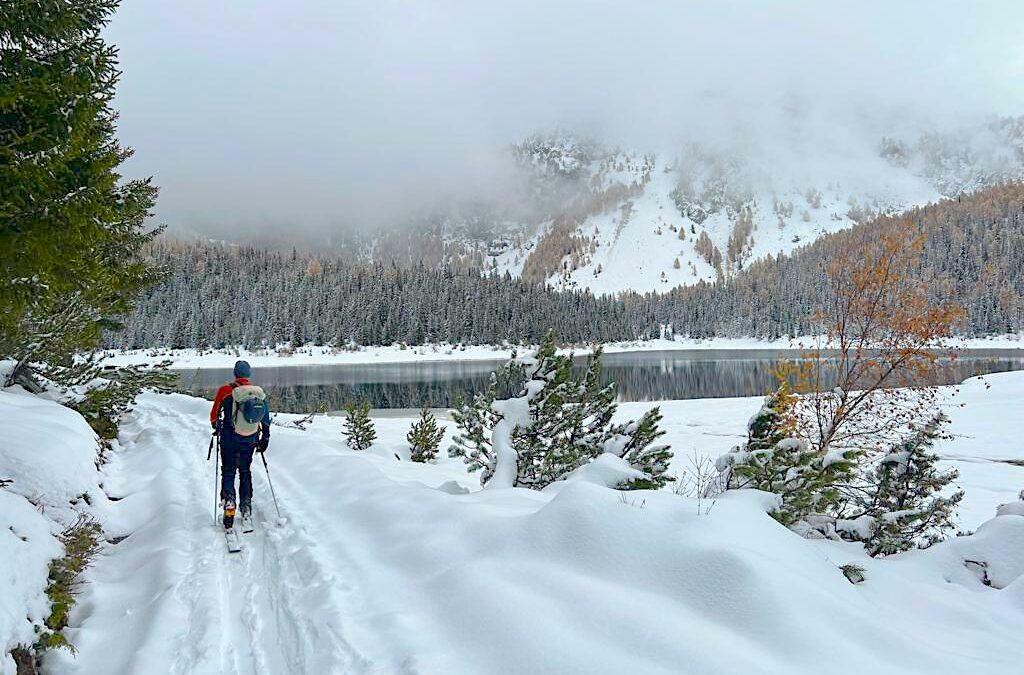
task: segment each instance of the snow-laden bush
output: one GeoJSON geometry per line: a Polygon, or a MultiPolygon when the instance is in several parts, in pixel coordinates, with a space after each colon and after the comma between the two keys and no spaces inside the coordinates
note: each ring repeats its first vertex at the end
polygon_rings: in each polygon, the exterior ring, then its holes
{"type": "Polygon", "coordinates": [[[605,451],[626,460],[631,467],[643,473],[644,478],[634,478],[619,485],[619,489],[629,490],[644,489],[658,489],[672,480],[666,473],[673,455],[668,444],[656,444],[657,439],[666,434],[658,426],[663,417],[658,406],[647,411],[638,421],[633,421],[613,427],[611,436],[605,445],[605,451]]]}
{"type": "Polygon", "coordinates": [[[806,536],[863,541],[870,556],[884,555],[927,546],[942,540],[954,526],[955,509],[964,496],[961,490],[944,496],[943,492],[959,475],[955,470],[938,471],[938,456],[929,451],[948,419],[940,414],[873,463],[866,461],[866,453],[855,451],[822,453],[814,449],[803,439],[793,437],[795,397],[784,384],[772,394],[748,425],[748,441],[719,458],[716,465],[726,478],[729,489],[754,488],[779,495],[781,504],[772,514],[779,522],[806,536]]]}
{"type": "Polygon", "coordinates": [[[854,467],[855,453],[847,452],[837,455],[822,455],[810,448],[806,441],[793,437],[792,415],[795,397],[785,384],[767,398],[764,405],[748,423],[748,441],[742,446],[737,446],[717,460],[716,467],[725,474],[729,489],[752,488],[774,493],[781,498],[780,507],[771,514],[781,523],[791,528],[807,516],[826,513],[841,500],[842,496],[839,486],[848,481],[854,467]]]}
{"type": "Polygon", "coordinates": [[[82,415],[100,438],[108,440],[116,438],[121,417],[130,410],[138,395],[144,390],[149,389],[162,392],[172,391],[178,376],[167,370],[171,361],[165,360],[151,367],[138,365],[122,367],[103,373],[103,377],[94,379],[86,385],[73,390],[69,400],[65,404],[82,415]]]}
{"type": "Polygon", "coordinates": [[[948,531],[955,529],[955,510],[965,494],[961,489],[944,497],[943,492],[960,474],[955,470],[941,471],[937,469],[938,456],[929,451],[941,433],[941,427],[949,421],[943,414],[939,414],[912,436],[894,448],[880,460],[874,470],[863,515],[871,519],[869,533],[864,540],[868,553],[873,556],[895,553],[916,547],[923,548],[942,540],[948,531]]]}
{"type": "Polygon", "coordinates": [[[533,356],[510,364],[493,375],[487,391],[476,395],[471,404],[461,403],[452,414],[458,428],[449,456],[462,457],[470,471],[482,470],[481,482],[486,485],[498,475],[500,485],[542,489],[589,463],[604,452],[612,452],[646,475],[646,479],[636,479],[631,487],[661,487],[667,480],[664,476],[671,454],[667,446],[652,446],[653,441],[662,435],[656,426],[661,417],[656,408],[639,421],[615,426],[610,422],[616,410],[614,384],[601,385],[601,349],[595,349],[581,378],[572,376],[572,357],[557,354],[554,335],[550,333],[533,356]],[[518,385],[517,394],[508,394],[518,385]]]}
{"type": "Polygon", "coordinates": [[[461,457],[470,473],[481,471],[481,485],[486,485],[494,475],[496,467],[496,457],[490,436],[501,417],[493,408],[497,383],[497,377],[493,372],[489,387],[483,392],[475,394],[472,400],[467,402],[460,398],[456,400],[455,408],[451,412],[452,419],[458,427],[448,451],[450,457],[461,457]]]}

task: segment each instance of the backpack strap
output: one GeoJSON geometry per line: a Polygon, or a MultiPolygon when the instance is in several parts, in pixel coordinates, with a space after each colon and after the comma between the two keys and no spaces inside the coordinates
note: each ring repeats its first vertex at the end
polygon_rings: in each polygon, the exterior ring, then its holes
{"type": "MultiPolygon", "coordinates": [[[[234,425],[234,416],[236,411],[236,407],[233,395],[227,395],[222,404],[223,413],[222,414],[226,423],[233,431],[234,425]]],[[[234,380],[228,383],[228,385],[233,392],[240,385],[234,380]]]]}

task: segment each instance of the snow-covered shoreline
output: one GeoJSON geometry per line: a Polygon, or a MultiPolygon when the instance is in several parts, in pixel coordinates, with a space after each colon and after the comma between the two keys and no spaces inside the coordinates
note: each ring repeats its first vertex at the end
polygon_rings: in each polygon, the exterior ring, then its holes
{"type": "MultiPolygon", "coordinates": [[[[458,361],[500,361],[506,359],[514,348],[519,354],[531,351],[532,346],[512,345],[475,345],[465,346],[438,344],[419,346],[376,346],[347,350],[323,346],[307,346],[291,350],[227,348],[215,350],[152,348],[136,350],[103,350],[107,357],[104,363],[113,366],[147,364],[169,359],[172,367],[178,369],[213,368],[230,368],[237,359],[245,359],[254,367],[326,365],[342,365],[458,361]]],[[[800,348],[798,343],[787,338],[771,341],[752,339],[716,338],[704,340],[680,339],[673,340],[663,339],[609,343],[604,345],[605,354],[636,353],[666,351],[727,351],[788,350],[800,348]]],[[[1024,338],[1011,334],[986,338],[966,338],[957,340],[956,345],[963,349],[1008,349],[1024,351],[1024,338]]],[[[580,346],[562,351],[583,355],[590,353],[592,347],[580,346]]],[[[803,338],[805,344],[810,344],[811,338],[803,338]]]]}

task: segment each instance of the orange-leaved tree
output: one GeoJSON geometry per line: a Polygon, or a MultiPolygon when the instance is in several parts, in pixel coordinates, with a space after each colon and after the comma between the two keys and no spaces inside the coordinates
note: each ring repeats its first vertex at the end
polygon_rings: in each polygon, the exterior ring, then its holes
{"type": "Polygon", "coordinates": [[[939,392],[937,388],[944,362],[955,359],[956,351],[950,340],[957,324],[965,316],[962,306],[932,301],[925,282],[914,275],[921,260],[924,236],[895,226],[875,241],[860,240],[858,249],[850,251],[847,259],[834,260],[825,266],[825,294],[815,322],[823,332],[812,346],[803,350],[800,361],[785,366],[782,374],[792,381],[799,398],[792,427],[821,456],[852,451],[868,452],[886,447],[924,425],[934,416],[939,392]]]}

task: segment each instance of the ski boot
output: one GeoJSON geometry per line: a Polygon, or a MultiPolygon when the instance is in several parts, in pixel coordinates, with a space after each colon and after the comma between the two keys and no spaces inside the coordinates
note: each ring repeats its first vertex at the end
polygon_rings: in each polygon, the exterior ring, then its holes
{"type": "Polygon", "coordinates": [[[229,498],[224,500],[223,507],[224,505],[223,522],[225,530],[230,530],[233,528],[234,520],[236,513],[236,507],[234,499],[229,498]]]}
{"type": "Polygon", "coordinates": [[[247,501],[243,501],[240,506],[241,529],[243,533],[249,533],[253,532],[254,528],[251,507],[251,503],[247,501]]]}

